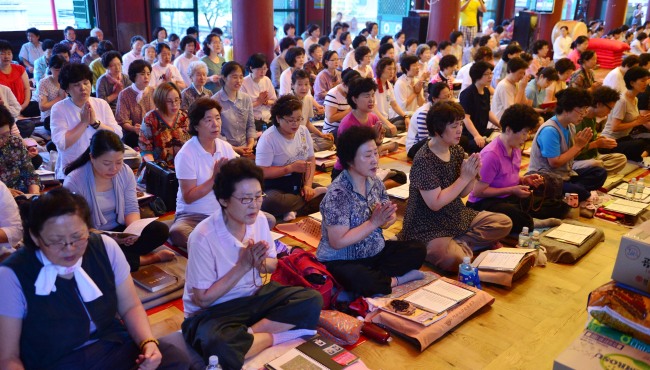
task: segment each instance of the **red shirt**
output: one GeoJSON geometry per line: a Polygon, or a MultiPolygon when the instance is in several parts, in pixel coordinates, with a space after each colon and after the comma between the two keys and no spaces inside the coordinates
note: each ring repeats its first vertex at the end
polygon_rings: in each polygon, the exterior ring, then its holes
{"type": "Polygon", "coordinates": [[[22,76],[25,72],[25,68],[17,64],[11,64],[11,71],[8,75],[0,71],[0,84],[4,85],[10,88],[10,89],[16,98],[19,104],[23,104],[25,100],[25,86],[23,85],[22,76]]]}

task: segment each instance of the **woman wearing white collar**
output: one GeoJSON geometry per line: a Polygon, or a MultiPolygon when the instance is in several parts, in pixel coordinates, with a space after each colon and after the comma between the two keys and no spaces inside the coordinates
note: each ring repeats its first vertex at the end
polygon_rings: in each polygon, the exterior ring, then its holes
{"type": "Polygon", "coordinates": [[[141,369],[170,368],[181,368],[188,360],[172,346],[163,346],[166,360],[161,363],[163,357],[147,321],[146,314],[137,296],[125,257],[112,239],[89,232],[90,212],[84,198],[59,187],[32,201],[27,218],[24,236],[26,246],[11,256],[0,268],[0,330],[6,338],[0,342],[0,368],[88,368],[101,359],[104,368],[131,368],[134,364],[141,369]],[[125,324],[116,319],[117,312],[125,324]]]}

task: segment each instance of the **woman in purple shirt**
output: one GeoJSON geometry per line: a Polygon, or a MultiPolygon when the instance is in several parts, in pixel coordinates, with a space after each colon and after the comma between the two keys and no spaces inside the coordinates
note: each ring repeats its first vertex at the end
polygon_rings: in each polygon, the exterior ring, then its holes
{"type": "Polygon", "coordinates": [[[488,211],[505,214],[512,220],[513,226],[510,233],[520,233],[523,227],[530,229],[551,226],[560,221],[552,218],[564,218],[569,208],[564,202],[551,199],[544,199],[542,194],[538,194],[537,188],[544,183],[543,177],[538,174],[519,176],[521,161],[521,147],[528,138],[530,130],[534,129],[538,122],[539,116],[532,107],[521,104],[516,104],[506,109],[501,119],[502,131],[499,137],[488,144],[480,153],[482,166],[480,172],[480,177],[469,196],[467,206],[479,211],[488,211]]]}

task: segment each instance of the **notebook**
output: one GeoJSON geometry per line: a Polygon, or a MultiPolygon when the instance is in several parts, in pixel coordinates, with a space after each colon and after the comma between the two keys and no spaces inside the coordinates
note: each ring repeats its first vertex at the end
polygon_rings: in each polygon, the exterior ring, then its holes
{"type": "Polygon", "coordinates": [[[415,291],[404,299],[415,306],[424,310],[438,314],[447,310],[455,306],[465,300],[476,294],[472,291],[447,282],[440,278],[432,283],[415,291]]]}
{"type": "Polygon", "coordinates": [[[576,245],[581,245],[592,235],[596,232],[595,228],[581,226],[568,224],[563,224],[553,229],[548,233],[544,236],[551,238],[571,244],[576,245]]]}

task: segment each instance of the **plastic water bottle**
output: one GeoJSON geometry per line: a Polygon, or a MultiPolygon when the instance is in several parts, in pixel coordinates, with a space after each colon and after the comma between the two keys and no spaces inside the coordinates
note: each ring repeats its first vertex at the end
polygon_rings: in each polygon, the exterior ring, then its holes
{"type": "Polygon", "coordinates": [[[645,186],[644,182],[644,178],[639,178],[641,179],[638,179],[636,187],[637,196],[638,196],[641,198],[643,198],[643,194],[645,186]]]}
{"type": "Polygon", "coordinates": [[[206,366],[206,370],[222,370],[222,368],[219,362],[218,356],[214,355],[213,355],[209,357],[209,363],[207,367],[206,366]]]}
{"type": "Polygon", "coordinates": [[[529,244],[529,231],[528,227],[523,227],[522,230],[519,235],[518,239],[518,243],[519,247],[523,248],[527,248],[529,244]]]}
{"type": "Polygon", "coordinates": [[[629,183],[628,185],[627,192],[627,198],[632,199],[634,199],[636,191],[637,184],[636,183],[636,178],[632,178],[629,183]]]}
{"type": "Polygon", "coordinates": [[[459,266],[459,281],[470,286],[476,286],[476,282],[478,279],[478,274],[475,268],[471,266],[470,261],[471,261],[469,256],[465,256],[462,263],[459,266]]]}
{"type": "Polygon", "coordinates": [[[262,132],[266,131],[267,129],[267,125],[265,121],[262,125],[262,132]]]}
{"type": "Polygon", "coordinates": [[[540,232],[537,230],[536,229],[533,233],[533,235],[529,245],[529,247],[535,249],[539,249],[540,245],[541,245],[540,240],[540,232]]]}

